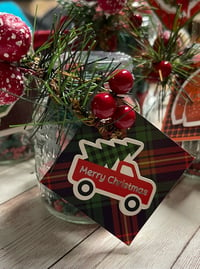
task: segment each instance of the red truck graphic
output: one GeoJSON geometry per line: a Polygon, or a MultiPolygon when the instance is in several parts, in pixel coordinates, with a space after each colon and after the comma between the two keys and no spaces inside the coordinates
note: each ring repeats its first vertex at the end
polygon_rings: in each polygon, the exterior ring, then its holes
{"type": "Polygon", "coordinates": [[[141,176],[137,163],[133,161],[131,163],[124,161],[119,161],[117,168],[114,170],[88,161],[83,159],[81,155],[77,155],[74,159],[70,168],[68,175],[69,182],[73,184],[73,190],[74,194],[78,199],[82,200],[86,200],[90,199],[97,193],[113,198],[119,201],[119,208],[121,212],[125,215],[130,216],[135,215],[142,209],[147,209],[150,205],[154,196],[156,190],[156,186],[154,182],[150,179],[141,176]]]}

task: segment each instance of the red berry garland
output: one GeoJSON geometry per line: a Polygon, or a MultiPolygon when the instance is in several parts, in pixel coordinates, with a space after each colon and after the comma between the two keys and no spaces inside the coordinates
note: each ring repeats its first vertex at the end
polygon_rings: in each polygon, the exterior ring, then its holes
{"type": "Polygon", "coordinates": [[[93,114],[100,119],[106,119],[112,116],[116,108],[116,101],[115,99],[110,93],[106,92],[102,92],[95,95],[92,101],[91,106],[93,114]]]}
{"type": "Polygon", "coordinates": [[[109,80],[109,84],[111,92],[101,92],[96,94],[93,98],[91,104],[91,108],[93,115],[101,120],[111,118],[111,121],[114,126],[119,129],[127,129],[131,127],[134,123],[136,118],[136,114],[132,107],[123,103],[123,99],[116,94],[123,94],[127,93],[132,89],[134,80],[132,73],[125,69],[116,70],[109,80]]]}
{"type": "Polygon", "coordinates": [[[109,86],[112,91],[117,94],[124,94],[128,92],[132,89],[134,82],[134,78],[132,74],[132,73],[125,69],[121,69],[123,70],[117,70],[113,73],[116,74],[110,78],[109,81],[109,86]]]}
{"type": "Polygon", "coordinates": [[[113,121],[115,126],[119,129],[127,129],[131,127],[135,122],[136,118],[136,114],[135,112],[130,106],[126,105],[120,105],[115,111],[114,115],[113,116],[113,121]]]}
{"type": "Polygon", "coordinates": [[[22,94],[23,93],[24,85],[23,78],[20,69],[8,63],[6,63],[0,62],[0,105],[7,105],[11,104],[17,100],[22,94]]]}
{"type": "Polygon", "coordinates": [[[113,14],[118,13],[124,6],[126,4],[127,0],[98,0],[98,3],[101,9],[102,8],[106,13],[113,14]]]}
{"type": "Polygon", "coordinates": [[[30,47],[31,43],[31,32],[28,26],[18,17],[14,15],[6,13],[0,13],[0,59],[4,61],[12,62],[21,60],[27,53],[30,47]]]}

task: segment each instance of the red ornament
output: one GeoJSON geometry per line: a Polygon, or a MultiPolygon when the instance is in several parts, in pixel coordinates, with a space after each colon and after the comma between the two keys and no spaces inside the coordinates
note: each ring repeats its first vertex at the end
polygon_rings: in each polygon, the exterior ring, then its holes
{"type": "Polygon", "coordinates": [[[135,122],[136,118],[136,114],[135,112],[130,106],[126,105],[120,105],[115,111],[115,112],[112,118],[113,120],[114,125],[119,129],[127,129],[131,127],[135,122]]]}
{"type": "Polygon", "coordinates": [[[18,17],[14,15],[5,13],[0,13],[0,59],[4,61],[12,62],[21,60],[27,53],[30,47],[31,43],[31,32],[28,26],[18,17]]]}
{"type": "Polygon", "coordinates": [[[170,62],[166,61],[162,60],[164,61],[157,62],[159,63],[154,63],[153,67],[153,71],[149,74],[147,79],[150,81],[155,82],[153,81],[157,82],[156,81],[168,78],[169,74],[170,75],[172,71],[172,66],[170,62]]]}
{"type": "Polygon", "coordinates": [[[134,77],[132,73],[125,69],[120,69],[122,70],[115,70],[114,73],[115,75],[110,78],[109,81],[109,86],[112,91],[117,94],[124,94],[128,92],[132,89],[134,82],[134,77]]]}
{"type": "Polygon", "coordinates": [[[98,0],[98,4],[103,11],[110,14],[114,14],[119,12],[125,5],[127,1],[128,0],[98,0]]]}
{"type": "Polygon", "coordinates": [[[7,63],[0,62],[0,105],[6,105],[14,103],[23,93],[24,85],[24,83],[22,75],[20,69],[7,63]],[[15,96],[11,94],[15,94],[17,96],[15,96]]]}
{"type": "Polygon", "coordinates": [[[139,14],[133,14],[130,18],[131,21],[136,28],[138,28],[142,25],[143,19],[141,15],[139,14]]]}
{"type": "Polygon", "coordinates": [[[110,93],[106,92],[103,92],[96,94],[93,99],[91,105],[92,112],[94,115],[100,119],[106,119],[112,116],[116,108],[116,101],[115,99],[110,93]]]}

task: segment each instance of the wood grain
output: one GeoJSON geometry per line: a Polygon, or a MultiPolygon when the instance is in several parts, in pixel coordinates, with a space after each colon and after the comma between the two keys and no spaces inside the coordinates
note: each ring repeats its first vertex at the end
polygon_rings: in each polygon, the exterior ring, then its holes
{"type": "Polygon", "coordinates": [[[104,229],[96,225],[78,225],[67,223],[51,215],[46,209],[40,199],[39,189],[36,187],[0,205],[0,269],[101,269],[170,269],[200,269],[200,263],[200,178],[193,179],[185,177],[173,190],[166,198],[157,209],[135,238],[130,247],[127,246],[104,229]]]}
{"type": "MultiPolygon", "coordinates": [[[[174,263],[174,264],[172,267],[172,269],[178,269],[182,268],[187,269],[199,269],[200,267],[200,225],[198,228],[191,237],[191,240],[188,241],[188,243],[181,253],[181,254],[174,263]]],[[[199,211],[200,213],[200,208],[199,211]]]]}
{"type": "Polygon", "coordinates": [[[34,174],[35,169],[34,167],[35,163],[34,159],[31,159],[26,161],[8,165],[0,165],[0,204],[18,195],[24,191],[29,189],[35,185],[37,184],[36,177],[35,172],[34,174]]]}
{"type": "MultiPolygon", "coordinates": [[[[173,267],[177,269],[188,268],[200,268],[199,253],[199,241],[194,238],[190,243],[191,238],[199,228],[200,220],[199,208],[200,202],[200,180],[195,180],[185,179],[173,190],[159,207],[140,232],[136,237],[130,247],[126,247],[124,244],[109,234],[106,234],[105,230],[101,229],[96,232],[51,268],[56,269],[64,269],[66,264],[70,265],[69,269],[78,268],[86,269],[90,265],[90,269],[95,268],[102,269],[106,268],[113,269],[119,268],[134,269],[168,269],[173,267]],[[190,264],[193,267],[185,267],[188,255],[190,255],[190,264]],[[75,259],[77,267],[73,266],[75,259]],[[194,260],[192,255],[196,255],[194,260]],[[184,254],[185,247],[187,252],[184,254]]],[[[198,231],[197,236],[200,236],[198,231]]]]}
{"type": "Polygon", "coordinates": [[[34,188],[0,206],[0,269],[39,269],[48,268],[82,241],[86,237],[90,235],[98,226],[92,225],[78,225],[67,223],[53,216],[49,213],[41,202],[38,188],[34,188]]]}

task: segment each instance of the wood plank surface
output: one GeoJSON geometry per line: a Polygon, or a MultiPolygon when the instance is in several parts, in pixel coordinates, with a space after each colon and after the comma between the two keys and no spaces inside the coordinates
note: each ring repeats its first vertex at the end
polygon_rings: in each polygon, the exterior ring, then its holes
{"type": "MultiPolygon", "coordinates": [[[[178,269],[182,268],[187,269],[199,269],[200,267],[200,225],[198,228],[192,236],[190,241],[189,241],[187,246],[183,250],[181,254],[174,263],[174,264],[172,267],[172,269],[178,269]]],[[[199,210],[200,212],[200,209],[199,210]]]]}
{"type": "Polygon", "coordinates": [[[200,180],[184,179],[167,197],[135,238],[130,247],[125,246],[125,245],[101,228],[51,268],[56,269],[68,268],[73,269],[80,268],[85,269],[92,268],[103,269],[107,268],[112,269],[120,268],[131,269],[167,269],[174,268],[179,269],[192,268],[200,268],[199,253],[199,241],[194,235],[199,228],[200,220],[200,180]],[[190,255],[190,264],[187,268],[181,265],[187,266],[185,261],[190,255]],[[184,250],[188,245],[188,250],[184,259],[184,250]],[[193,239],[190,243],[191,237],[193,239]]]}
{"type": "Polygon", "coordinates": [[[35,171],[34,167],[35,163],[34,159],[30,159],[30,160],[14,164],[4,165],[0,165],[0,204],[10,199],[24,191],[29,189],[35,185],[37,184],[36,178],[35,171]]]}
{"type": "Polygon", "coordinates": [[[0,206],[0,269],[44,269],[48,268],[58,260],[60,259],[65,255],[85,238],[89,236],[99,226],[95,225],[77,225],[68,223],[53,216],[49,213],[41,202],[38,187],[30,190],[0,206]]]}
{"type": "Polygon", "coordinates": [[[136,237],[129,247],[124,244],[104,229],[96,225],[77,225],[68,223],[51,215],[44,206],[40,198],[39,189],[36,187],[27,191],[16,197],[0,205],[0,269],[95,269],[175,269],[200,269],[200,178],[193,179],[185,177],[164,200],[136,237]]]}

